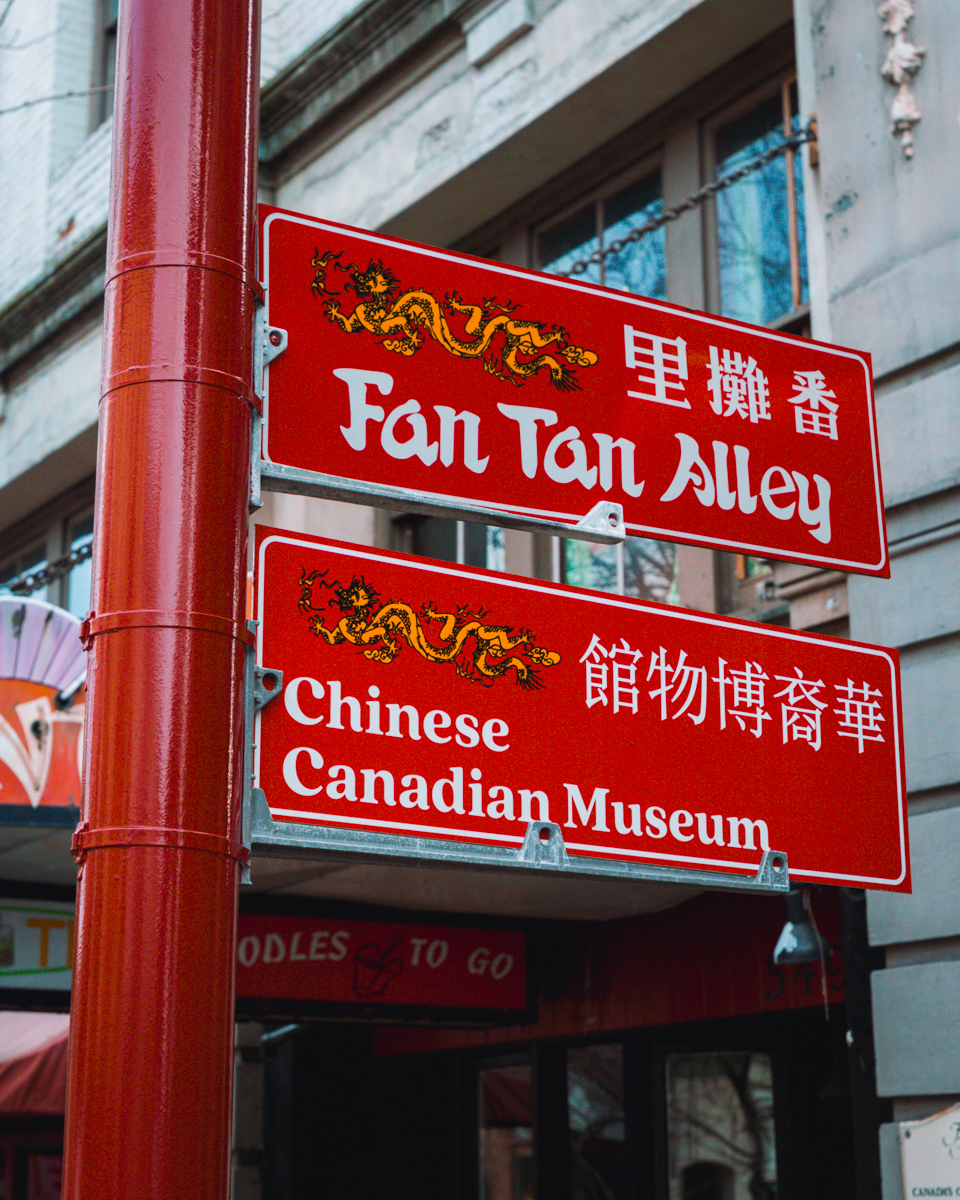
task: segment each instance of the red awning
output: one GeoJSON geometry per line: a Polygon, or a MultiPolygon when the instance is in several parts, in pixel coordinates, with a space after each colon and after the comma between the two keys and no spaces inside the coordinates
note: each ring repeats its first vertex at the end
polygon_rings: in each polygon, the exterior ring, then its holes
{"type": "Polygon", "coordinates": [[[61,1014],[18,1012],[0,1012],[0,1115],[26,1114],[63,1115],[65,1104],[69,1016],[61,1014]]]}

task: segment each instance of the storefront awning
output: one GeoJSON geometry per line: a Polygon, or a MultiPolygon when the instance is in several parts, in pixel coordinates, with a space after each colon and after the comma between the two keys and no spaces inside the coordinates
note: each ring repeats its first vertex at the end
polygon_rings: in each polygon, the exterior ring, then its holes
{"type": "Polygon", "coordinates": [[[67,1055],[69,1016],[62,1014],[19,1012],[0,1012],[0,1115],[27,1114],[63,1115],[65,1106],[67,1055]]]}

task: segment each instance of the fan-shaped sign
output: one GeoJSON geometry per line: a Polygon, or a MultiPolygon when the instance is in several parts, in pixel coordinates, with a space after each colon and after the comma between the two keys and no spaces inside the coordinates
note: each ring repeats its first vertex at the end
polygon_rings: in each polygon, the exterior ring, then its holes
{"type": "Polygon", "coordinates": [[[0,596],[0,805],[79,807],[86,662],[80,639],[80,621],[68,612],[39,600],[0,596]]]}

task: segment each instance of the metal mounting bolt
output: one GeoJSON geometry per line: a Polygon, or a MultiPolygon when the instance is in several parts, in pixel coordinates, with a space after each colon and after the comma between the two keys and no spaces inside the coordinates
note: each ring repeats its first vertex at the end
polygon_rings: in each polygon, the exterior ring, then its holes
{"type": "Polygon", "coordinates": [[[557,824],[550,822],[531,821],[528,825],[523,844],[518,855],[518,862],[533,866],[549,866],[563,868],[567,866],[568,860],[561,829],[557,824]]]}
{"type": "Polygon", "coordinates": [[[264,330],[263,353],[263,362],[265,367],[286,350],[288,343],[288,335],[286,330],[275,327],[266,326],[264,330]]]}

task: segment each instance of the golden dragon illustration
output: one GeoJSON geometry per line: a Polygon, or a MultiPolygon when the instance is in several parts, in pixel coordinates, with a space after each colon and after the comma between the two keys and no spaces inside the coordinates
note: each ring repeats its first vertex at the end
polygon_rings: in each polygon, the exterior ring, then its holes
{"type": "Polygon", "coordinates": [[[410,357],[422,347],[426,336],[457,357],[481,360],[487,373],[520,386],[545,369],[550,384],[565,392],[582,389],[573,367],[585,368],[597,364],[598,354],[570,343],[565,329],[557,324],[544,332],[544,323],[515,317],[519,305],[490,298],[478,305],[465,303],[457,292],[450,292],[441,304],[431,292],[418,288],[402,291],[400,281],[382,261],[372,259],[365,271],[352,263],[344,267],[337,261],[344,253],[314,248],[312,290],[317,297],[329,297],[325,311],[328,318],[348,333],[368,332],[382,339],[384,349],[410,357]],[[354,292],[358,298],[352,312],[344,313],[335,297],[342,294],[329,288],[327,274],[333,268],[347,275],[343,288],[354,292]],[[454,313],[466,318],[459,336],[451,326],[450,315],[454,313]]]}
{"type": "Polygon", "coordinates": [[[399,655],[404,643],[431,664],[452,664],[460,677],[489,687],[512,671],[517,684],[527,690],[543,687],[538,668],[549,668],[560,663],[560,654],[535,645],[535,635],[528,630],[484,623],[486,612],[473,612],[462,606],[454,613],[437,612],[432,602],[424,602],[418,614],[409,604],[393,600],[378,605],[379,593],[362,576],[354,576],[348,585],[324,581],[325,572],[315,571],[302,570],[298,586],[302,589],[297,607],[309,617],[309,628],[330,646],[346,643],[359,647],[368,660],[388,664],[399,655]],[[324,623],[324,607],[314,604],[314,586],[332,589],[334,594],[328,603],[343,614],[331,629],[324,623]],[[441,623],[438,635],[441,645],[435,645],[427,636],[425,626],[432,621],[441,623]]]}

